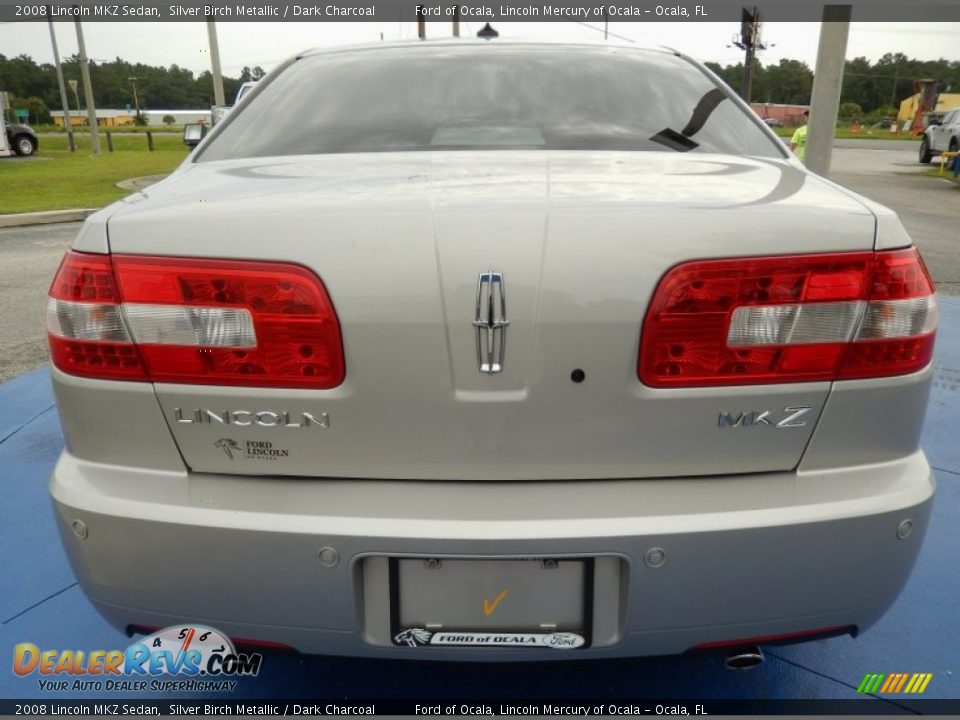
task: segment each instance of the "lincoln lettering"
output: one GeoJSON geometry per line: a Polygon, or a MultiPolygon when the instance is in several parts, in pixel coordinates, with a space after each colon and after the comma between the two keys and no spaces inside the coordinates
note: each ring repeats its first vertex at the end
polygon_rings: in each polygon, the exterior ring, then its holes
{"type": "Polygon", "coordinates": [[[230,410],[218,411],[204,408],[186,411],[176,406],[174,410],[174,419],[176,423],[189,424],[233,425],[240,427],[254,426],[268,428],[276,427],[285,429],[306,428],[329,428],[329,417],[327,413],[314,414],[309,412],[293,413],[286,411],[268,411],[230,410]]]}

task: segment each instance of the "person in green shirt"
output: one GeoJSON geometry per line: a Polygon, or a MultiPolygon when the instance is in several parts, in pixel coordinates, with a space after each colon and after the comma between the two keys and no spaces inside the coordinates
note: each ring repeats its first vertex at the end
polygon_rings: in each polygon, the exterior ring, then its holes
{"type": "Polygon", "coordinates": [[[789,146],[790,150],[794,152],[798,160],[804,161],[805,147],[807,138],[809,111],[804,111],[804,124],[797,128],[791,139],[789,146]]]}

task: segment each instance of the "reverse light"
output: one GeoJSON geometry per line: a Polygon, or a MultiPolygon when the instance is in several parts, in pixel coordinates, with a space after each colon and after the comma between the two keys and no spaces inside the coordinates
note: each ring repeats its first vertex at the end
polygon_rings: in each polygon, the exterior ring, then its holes
{"type": "Polygon", "coordinates": [[[891,251],[697,261],[674,266],[661,280],[646,316],[638,362],[638,378],[651,387],[684,387],[817,381],[897,375],[919,371],[931,361],[937,318],[937,305],[932,282],[916,248],[891,251]]]}
{"type": "Polygon", "coordinates": [[[324,286],[316,275],[302,266],[280,263],[92,254],[68,251],[51,286],[47,312],[47,328],[54,366],[70,374],[106,379],[324,389],[340,385],[344,376],[342,340],[337,316],[324,286]]]}

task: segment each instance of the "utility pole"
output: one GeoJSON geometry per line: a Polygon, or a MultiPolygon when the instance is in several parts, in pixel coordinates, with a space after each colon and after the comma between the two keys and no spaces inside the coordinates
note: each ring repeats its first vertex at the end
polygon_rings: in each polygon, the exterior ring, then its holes
{"type": "Polygon", "coordinates": [[[739,38],[734,37],[733,44],[745,51],[745,59],[741,85],[740,95],[745,102],[749,103],[751,99],[752,77],[756,51],[766,49],[766,45],[761,42],[760,37],[761,20],[759,11],[756,7],[750,8],[742,7],[741,32],[739,38]]]}
{"type": "Polygon", "coordinates": [[[421,8],[418,4],[416,14],[417,12],[417,19],[418,37],[421,41],[426,39],[425,17],[422,12],[421,8]]]}
{"type": "Polygon", "coordinates": [[[71,89],[75,96],[77,111],[79,116],[81,112],[78,91],[78,80],[74,79],[71,79],[67,81],[71,89]]]}
{"type": "Polygon", "coordinates": [[[898,69],[899,63],[896,59],[893,81],[893,85],[891,97],[891,106],[899,109],[899,105],[896,100],[898,80],[898,69]]]}
{"type": "Polygon", "coordinates": [[[460,8],[459,4],[455,4],[453,8],[452,31],[453,37],[460,37],[460,8]]]}
{"type": "Polygon", "coordinates": [[[128,78],[132,85],[136,114],[136,116],[139,120],[140,116],[140,107],[138,94],[137,87],[137,82],[139,78],[135,76],[132,76],[128,78]]]}
{"type": "Polygon", "coordinates": [[[81,23],[79,19],[75,21],[81,73],[84,89],[91,135],[91,151],[95,156],[100,154],[99,134],[92,88],[87,57],[81,23]]]}
{"type": "Polygon", "coordinates": [[[61,102],[64,114],[64,121],[68,139],[68,144],[70,152],[76,152],[76,147],[73,133],[72,120],[65,85],[61,62],[52,19],[52,5],[48,9],[48,22],[60,94],[61,102]]]}
{"type": "Polygon", "coordinates": [[[211,59],[211,63],[215,100],[215,106],[221,106],[226,105],[220,59],[218,40],[215,21],[208,14],[207,19],[207,28],[211,59]]]}
{"type": "Polygon", "coordinates": [[[815,173],[825,176],[829,173],[845,64],[845,59],[851,13],[851,5],[825,5],[824,10],[812,92],[811,107],[804,158],[805,166],[815,173]]]}

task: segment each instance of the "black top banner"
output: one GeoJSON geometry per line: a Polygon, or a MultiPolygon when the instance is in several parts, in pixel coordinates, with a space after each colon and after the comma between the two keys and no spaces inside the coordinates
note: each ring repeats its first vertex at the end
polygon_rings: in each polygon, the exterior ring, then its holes
{"type": "MultiPolygon", "coordinates": [[[[420,17],[429,22],[459,20],[475,22],[548,21],[615,22],[739,22],[744,4],[757,7],[766,22],[820,21],[824,16],[824,3],[798,0],[700,0],[696,3],[658,3],[645,0],[471,0],[328,0],[236,0],[180,1],[134,0],[57,0],[52,3],[26,0],[0,0],[0,22],[35,22],[49,19],[102,22],[121,21],[195,21],[212,19],[229,22],[367,21],[372,22],[416,21],[420,17]]],[[[934,3],[875,0],[856,0],[850,3],[853,21],[892,22],[935,22],[960,21],[960,0],[942,0],[934,3]]]]}
{"type": "Polygon", "coordinates": [[[567,700],[353,700],[281,699],[259,700],[151,700],[129,699],[79,700],[0,700],[0,715],[21,716],[49,716],[174,715],[181,716],[212,715],[331,716],[352,717],[393,715],[424,716],[612,717],[625,716],[791,715],[876,715],[901,714],[960,715],[960,700],[920,700],[888,702],[879,699],[815,700],[778,701],[770,700],[643,700],[629,701],[567,700]]]}

